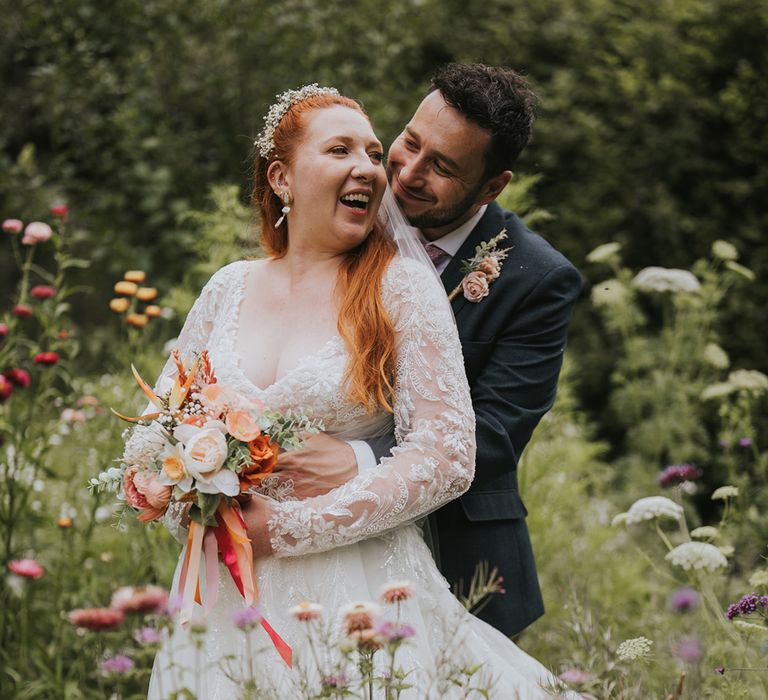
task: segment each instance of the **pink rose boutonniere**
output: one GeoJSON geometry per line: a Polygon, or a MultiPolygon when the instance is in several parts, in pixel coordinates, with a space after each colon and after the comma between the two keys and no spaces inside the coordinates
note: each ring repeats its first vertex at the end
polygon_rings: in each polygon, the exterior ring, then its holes
{"type": "Polygon", "coordinates": [[[461,282],[448,296],[450,302],[461,292],[468,301],[478,303],[489,294],[490,284],[499,277],[503,262],[507,255],[510,248],[498,249],[498,242],[508,237],[505,228],[498,235],[488,241],[483,242],[477,246],[473,257],[463,261],[462,268],[464,276],[461,282]]]}

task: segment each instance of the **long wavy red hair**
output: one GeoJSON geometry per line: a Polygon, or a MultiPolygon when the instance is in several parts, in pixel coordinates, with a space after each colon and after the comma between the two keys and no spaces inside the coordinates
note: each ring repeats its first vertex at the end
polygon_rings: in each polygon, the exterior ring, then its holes
{"type": "MultiPolygon", "coordinates": [[[[395,245],[377,222],[365,240],[346,254],[338,272],[336,288],[340,303],[337,327],[348,348],[350,357],[346,370],[346,380],[349,401],[362,404],[369,412],[379,407],[391,412],[396,372],[394,326],[383,304],[381,294],[383,275],[396,250],[395,245]]],[[[274,132],[274,148],[271,155],[265,158],[257,155],[251,203],[261,216],[261,245],[272,258],[281,258],[287,253],[290,233],[287,220],[278,228],[274,226],[281,214],[282,203],[269,184],[267,170],[274,160],[289,164],[295,148],[300,142],[307,124],[307,116],[311,111],[339,105],[355,110],[367,117],[360,105],[347,97],[323,94],[310,97],[292,105],[282,118],[274,132]]]]}

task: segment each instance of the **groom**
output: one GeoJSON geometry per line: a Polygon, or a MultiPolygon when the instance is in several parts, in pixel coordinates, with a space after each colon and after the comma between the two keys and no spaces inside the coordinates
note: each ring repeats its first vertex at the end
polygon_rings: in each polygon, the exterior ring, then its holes
{"type": "MultiPolygon", "coordinates": [[[[539,420],[553,405],[572,307],[580,291],[581,279],[575,268],[548,243],[525,227],[518,217],[494,202],[512,177],[511,168],[532,134],[534,97],[521,76],[510,69],[480,65],[447,65],[434,78],[429,92],[388,151],[388,176],[392,191],[437,268],[447,292],[462,284],[462,261],[475,255],[476,246],[506,230],[507,238],[498,245],[509,249],[498,278],[491,282],[487,296],[478,300],[459,293],[452,303],[461,341],[476,419],[477,452],[475,478],[469,492],[429,516],[429,529],[436,560],[448,582],[463,581],[466,588],[479,561],[497,567],[507,594],[494,596],[479,616],[509,636],[517,634],[544,612],[525,516],[527,512],[518,491],[517,466],[521,454],[539,420]]],[[[394,437],[363,443],[343,443],[323,434],[310,438],[306,449],[282,454],[277,468],[295,479],[297,489],[334,471],[334,486],[371,467],[394,446],[394,437]]]]}

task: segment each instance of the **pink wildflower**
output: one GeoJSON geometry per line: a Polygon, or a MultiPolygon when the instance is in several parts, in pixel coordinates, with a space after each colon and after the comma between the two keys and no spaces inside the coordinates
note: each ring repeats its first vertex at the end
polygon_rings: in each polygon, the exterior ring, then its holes
{"type": "Polygon", "coordinates": [[[127,586],[119,588],[113,595],[110,604],[110,608],[126,613],[140,612],[138,613],[159,612],[165,610],[168,600],[168,592],[159,586],[149,585],[142,587],[127,586]]]}
{"type": "Polygon", "coordinates": [[[2,230],[8,233],[20,233],[23,227],[23,222],[18,219],[5,219],[2,224],[2,230]]]}
{"type": "Polygon", "coordinates": [[[413,593],[413,585],[409,582],[404,581],[402,582],[393,582],[385,585],[380,594],[382,601],[388,604],[391,604],[405,601],[412,597],[413,593]]]}
{"type": "Polygon", "coordinates": [[[40,299],[50,299],[56,295],[56,288],[50,285],[34,285],[30,290],[30,294],[33,298],[40,299]]]}
{"type": "Polygon", "coordinates": [[[38,243],[48,241],[51,237],[53,232],[50,226],[43,222],[35,221],[28,224],[25,228],[21,243],[25,245],[34,245],[38,243]]]}
{"type": "Polygon", "coordinates": [[[36,560],[29,558],[24,558],[26,559],[13,560],[8,563],[8,568],[10,572],[20,577],[38,579],[44,575],[44,569],[36,560]]]}
{"type": "Polygon", "coordinates": [[[85,609],[77,609],[70,612],[68,617],[71,624],[81,628],[93,630],[108,630],[117,628],[123,623],[125,615],[122,611],[109,608],[87,608],[85,609]]]}

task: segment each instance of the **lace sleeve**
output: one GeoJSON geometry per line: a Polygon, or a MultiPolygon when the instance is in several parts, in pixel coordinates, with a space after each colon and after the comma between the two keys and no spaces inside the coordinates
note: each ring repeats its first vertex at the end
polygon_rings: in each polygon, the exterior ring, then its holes
{"type": "MultiPolygon", "coordinates": [[[[182,359],[187,362],[195,352],[199,352],[206,348],[222,296],[222,289],[225,283],[227,266],[216,272],[204,287],[189,312],[175,344],[182,359]]],[[[125,464],[145,466],[157,455],[163,444],[162,438],[154,423],[149,426],[138,425],[132,428],[126,442],[122,459],[125,464]]],[[[173,504],[163,517],[161,521],[175,538],[179,541],[183,530],[179,525],[184,509],[184,504],[173,504]]],[[[175,375],[176,369],[173,359],[169,357],[155,384],[155,390],[162,393],[175,375]]],[[[143,413],[151,412],[154,408],[150,402],[144,409],[143,413]]]]}
{"type": "Polygon", "coordinates": [[[396,258],[384,279],[383,298],[396,328],[397,374],[394,414],[397,444],[390,457],[382,459],[376,469],[361,474],[342,486],[326,494],[305,500],[271,503],[268,522],[270,540],[274,556],[290,556],[323,551],[358,541],[416,520],[465,492],[470,486],[474,472],[474,416],[456,326],[443,289],[420,263],[396,258]]]}

